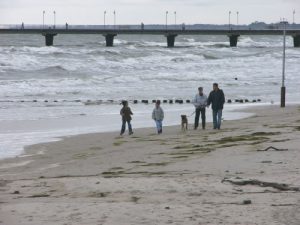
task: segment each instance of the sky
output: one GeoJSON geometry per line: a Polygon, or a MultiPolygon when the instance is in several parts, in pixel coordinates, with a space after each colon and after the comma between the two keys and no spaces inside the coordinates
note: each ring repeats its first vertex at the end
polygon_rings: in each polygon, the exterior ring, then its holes
{"type": "Polygon", "coordinates": [[[54,24],[54,10],[56,17],[56,24],[86,24],[97,24],[102,25],[104,21],[104,11],[107,11],[106,16],[106,24],[113,24],[114,18],[113,12],[116,11],[116,24],[139,24],[142,22],[145,24],[166,24],[166,11],[168,11],[168,24],[175,24],[175,11],[176,13],[176,23],[197,24],[228,24],[229,20],[229,11],[231,11],[230,18],[232,24],[237,24],[237,11],[239,24],[248,24],[257,21],[261,21],[271,23],[280,21],[280,18],[286,18],[289,22],[293,22],[293,12],[295,9],[295,22],[300,24],[300,0],[0,0],[0,24],[19,24],[23,22],[26,24],[42,24],[43,16],[43,12],[45,9],[45,24],[54,24]]]}

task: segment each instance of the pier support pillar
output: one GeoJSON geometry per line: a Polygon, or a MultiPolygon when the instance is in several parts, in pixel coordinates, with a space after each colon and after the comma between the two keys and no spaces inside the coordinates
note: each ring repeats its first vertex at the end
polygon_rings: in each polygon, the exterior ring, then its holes
{"type": "Polygon", "coordinates": [[[238,37],[241,35],[235,34],[232,34],[228,35],[230,43],[230,47],[237,47],[238,37]]]}
{"type": "Polygon", "coordinates": [[[46,46],[53,46],[54,36],[58,35],[55,33],[44,33],[42,34],[45,38],[45,42],[46,46]]]}
{"type": "Polygon", "coordinates": [[[105,34],[104,36],[106,40],[106,46],[109,47],[113,47],[114,37],[118,35],[116,34],[105,34]]]}
{"type": "Polygon", "coordinates": [[[178,34],[168,34],[166,35],[165,35],[167,39],[167,47],[174,47],[175,45],[175,39],[177,35],[178,34]]]}
{"type": "Polygon", "coordinates": [[[293,37],[294,43],[294,47],[300,47],[300,35],[294,35],[293,37]]]}

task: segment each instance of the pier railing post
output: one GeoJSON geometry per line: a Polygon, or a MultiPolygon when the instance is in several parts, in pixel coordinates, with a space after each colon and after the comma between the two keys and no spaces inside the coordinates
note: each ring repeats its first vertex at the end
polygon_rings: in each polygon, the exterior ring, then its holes
{"type": "Polygon", "coordinates": [[[237,47],[238,37],[241,35],[237,34],[230,34],[228,35],[230,43],[230,47],[237,47]]]}
{"type": "Polygon", "coordinates": [[[106,46],[109,47],[113,47],[114,37],[118,35],[116,34],[104,34],[104,36],[106,40],[106,46]]]}
{"type": "Polygon", "coordinates": [[[42,34],[45,38],[45,42],[46,46],[53,46],[54,36],[58,35],[55,33],[44,33],[42,34]]]}
{"type": "Polygon", "coordinates": [[[177,35],[178,34],[167,34],[165,35],[167,39],[167,46],[170,47],[174,47],[175,45],[175,39],[177,35]]]}

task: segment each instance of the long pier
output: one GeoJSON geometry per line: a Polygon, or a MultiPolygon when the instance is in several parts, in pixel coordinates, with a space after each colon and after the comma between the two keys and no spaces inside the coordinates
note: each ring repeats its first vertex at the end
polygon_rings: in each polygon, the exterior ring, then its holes
{"type": "MultiPolygon", "coordinates": [[[[45,29],[0,29],[0,34],[42,34],[45,38],[45,42],[46,46],[52,46],[54,41],[54,37],[59,34],[65,35],[70,34],[76,35],[80,34],[81,35],[86,34],[103,35],[105,38],[107,47],[112,47],[114,42],[114,37],[118,35],[162,35],[166,37],[167,43],[167,47],[175,47],[175,40],[178,35],[221,35],[228,36],[229,40],[230,47],[236,47],[238,42],[238,38],[242,35],[283,35],[283,30],[277,29],[210,29],[141,29],[85,29],[68,29],[67,27],[64,29],[51,29],[53,28],[45,29]]],[[[294,47],[300,47],[300,29],[286,29],[286,35],[292,36],[294,43],[294,47]]]]}

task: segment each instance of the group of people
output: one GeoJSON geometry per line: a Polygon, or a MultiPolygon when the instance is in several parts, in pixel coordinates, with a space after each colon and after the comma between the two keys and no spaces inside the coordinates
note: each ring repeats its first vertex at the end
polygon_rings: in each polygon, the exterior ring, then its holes
{"type": "MultiPolygon", "coordinates": [[[[204,93],[203,87],[198,87],[198,92],[194,98],[192,102],[195,107],[195,116],[194,127],[195,131],[199,125],[200,114],[201,115],[202,125],[202,129],[205,129],[206,125],[206,107],[209,107],[211,104],[213,119],[213,129],[220,129],[221,127],[222,114],[223,106],[225,102],[225,96],[223,91],[219,87],[217,83],[213,83],[213,89],[210,93],[208,97],[204,93]]],[[[126,129],[126,122],[128,125],[129,135],[133,134],[131,122],[133,113],[128,105],[128,101],[123,101],[122,104],[123,106],[119,114],[122,116],[122,125],[120,135],[123,135],[126,129]]],[[[160,99],[155,102],[155,107],[152,113],[152,118],[155,122],[158,134],[162,134],[162,122],[164,118],[164,112],[160,105],[161,105],[160,99]]]]}

